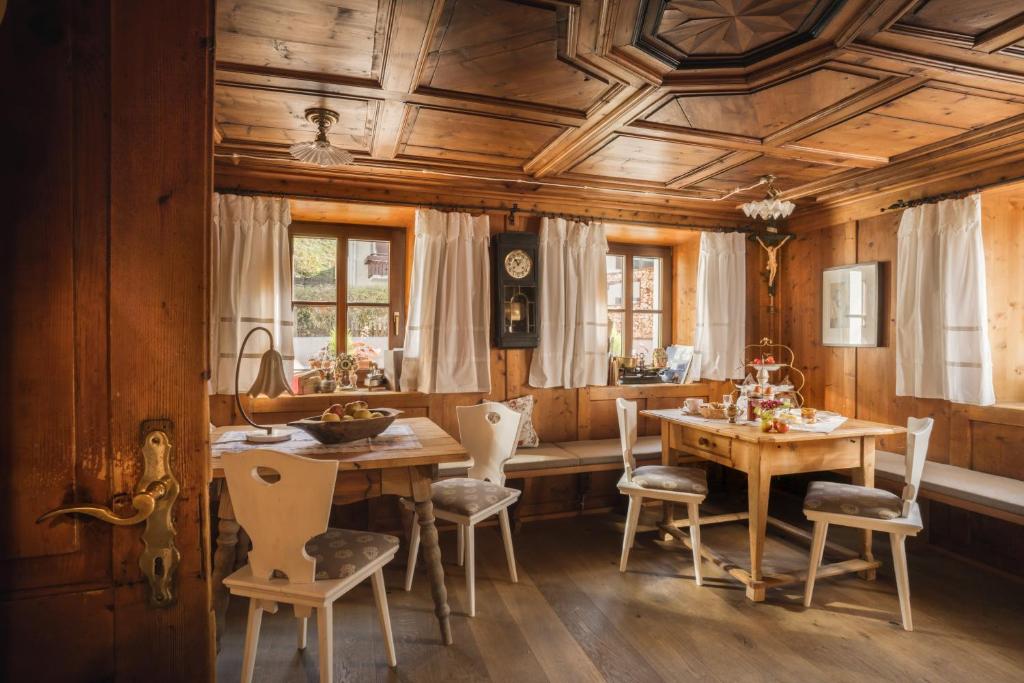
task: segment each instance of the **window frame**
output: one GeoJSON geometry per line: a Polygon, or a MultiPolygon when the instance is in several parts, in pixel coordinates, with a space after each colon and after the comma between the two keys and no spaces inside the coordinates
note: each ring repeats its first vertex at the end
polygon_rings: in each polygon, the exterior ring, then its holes
{"type": "Polygon", "coordinates": [[[623,283],[623,308],[607,308],[609,313],[623,313],[623,353],[632,355],[633,343],[633,313],[659,313],[662,317],[662,338],[655,348],[664,348],[671,344],[673,332],[672,319],[674,304],[672,297],[673,263],[673,249],[668,246],[632,244],[625,243],[609,242],[607,256],[624,256],[623,283]],[[656,257],[662,259],[661,309],[645,309],[633,310],[633,260],[635,256],[644,257],[656,257]]]}
{"type": "Polygon", "coordinates": [[[296,305],[336,306],[336,326],[348,326],[348,308],[353,307],[388,307],[388,349],[400,348],[404,345],[405,329],[405,269],[406,233],[404,229],[340,223],[323,223],[303,221],[295,221],[289,227],[289,276],[293,278],[291,271],[293,261],[294,241],[295,237],[332,238],[337,239],[336,268],[336,302],[296,300],[292,291],[291,305],[293,312],[296,305]],[[389,271],[388,278],[389,300],[387,304],[348,303],[347,299],[348,279],[348,243],[350,239],[363,240],[389,243],[389,271]]]}

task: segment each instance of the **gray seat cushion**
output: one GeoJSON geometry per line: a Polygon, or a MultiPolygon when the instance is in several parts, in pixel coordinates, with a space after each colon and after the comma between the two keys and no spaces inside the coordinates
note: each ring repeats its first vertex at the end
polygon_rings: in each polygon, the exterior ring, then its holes
{"type": "Polygon", "coordinates": [[[495,504],[518,496],[518,490],[505,487],[489,482],[466,478],[453,478],[432,483],[431,487],[432,493],[432,501],[435,508],[458,515],[470,516],[495,504]]]}
{"type": "Polygon", "coordinates": [[[804,510],[889,520],[899,518],[902,512],[902,499],[895,494],[885,490],[834,482],[817,481],[810,484],[804,502],[804,510]]]}
{"type": "MultiPolygon", "coordinates": [[[[930,461],[925,463],[921,484],[922,496],[930,492],[1018,515],[1024,516],[1024,481],[972,470],[965,468],[930,461]]],[[[876,451],[876,478],[897,482],[902,486],[905,470],[905,457],[901,454],[883,451],[876,451]]]]}
{"type": "Polygon", "coordinates": [[[555,444],[547,443],[542,443],[538,446],[533,448],[519,448],[514,457],[505,464],[504,470],[507,475],[514,472],[537,469],[569,467],[573,467],[579,464],[579,458],[555,444]]]}
{"type": "MultiPolygon", "coordinates": [[[[621,444],[619,438],[609,439],[588,440],[558,443],[557,445],[579,458],[581,465],[589,465],[615,463],[622,463],[622,453],[621,444]]],[[[661,436],[643,436],[638,438],[637,442],[634,447],[634,459],[649,460],[661,454],[661,436]]]]}
{"type": "Polygon", "coordinates": [[[678,467],[657,465],[641,466],[633,472],[632,483],[648,489],[682,492],[705,495],[708,491],[705,470],[698,468],[678,467]]]}
{"type": "Polygon", "coordinates": [[[370,532],[330,528],[325,533],[314,537],[307,542],[305,548],[307,553],[316,560],[315,578],[319,580],[326,579],[341,579],[352,575],[389,553],[393,554],[398,548],[399,540],[393,536],[370,532]]]}
{"type": "MultiPolygon", "coordinates": [[[[526,448],[520,447],[514,456],[505,464],[504,471],[509,476],[518,471],[567,467],[572,467],[579,464],[579,458],[555,444],[547,443],[542,443],[536,447],[526,448]]],[[[472,458],[459,462],[445,463],[439,464],[439,474],[441,478],[458,477],[467,477],[469,468],[472,464],[472,458]]]]}

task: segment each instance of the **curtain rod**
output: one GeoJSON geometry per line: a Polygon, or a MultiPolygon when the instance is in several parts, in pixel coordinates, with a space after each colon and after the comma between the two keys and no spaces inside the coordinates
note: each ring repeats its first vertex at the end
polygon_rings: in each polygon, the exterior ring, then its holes
{"type": "Polygon", "coordinates": [[[950,199],[961,199],[971,195],[985,190],[1018,182],[1024,179],[1024,176],[1008,179],[1004,179],[962,190],[938,194],[917,199],[907,200],[899,199],[889,206],[879,210],[882,212],[893,210],[912,208],[917,206],[936,203],[950,199]]]}
{"type": "Polygon", "coordinates": [[[389,206],[408,206],[418,208],[431,208],[443,211],[471,211],[508,213],[513,221],[516,213],[545,217],[554,217],[580,221],[593,220],[649,226],[715,232],[733,232],[756,233],[757,231],[747,226],[710,225],[710,226],[633,219],[615,218],[606,216],[575,214],[568,214],[532,209],[520,209],[515,201],[511,207],[503,206],[468,205],[416,202],[393,199],[372,199],[352,197],[326,197],[317,195],[289,192],[262,191],[215,187],[215,192],[248,196],[264,196],[312,200],[374,204],[389,206]]]}

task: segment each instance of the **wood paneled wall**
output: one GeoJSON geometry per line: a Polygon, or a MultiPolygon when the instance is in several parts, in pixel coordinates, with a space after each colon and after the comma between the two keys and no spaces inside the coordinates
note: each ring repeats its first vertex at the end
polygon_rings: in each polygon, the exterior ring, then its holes
{"type": "MultiPolygon", "coordinates": [[[[780,312],[783,340],[794,348],[798,365],[808,378],[804,394],[810,404],[871,420],[903,425],[909,416],[932,416],[935,420],[928,459],[1003,476],[1024,479],[1020,456],[1024,446],[1024,330],[1024,239],[1024,188],[1017,187],[982,193],[983,229],[986,257],[990,338],[995,369],[995,390],[999,405],[992,407],[965,406],[947,401],[895,396],[895,268],[900,211],[874,212],[867,217],[802,231],[783,251],[780,312]],[[824,267],[871,261],[882,262],[882,346],[875,348],[832,348],[821,345],[821,274],[824,267]]],[[[1015,571],[1024,555],[1024,530],[1009,524],[933,504],[932,539],[1015,571]]],[[[881,439],[881,449],[904,452],[904,437],[881,439]]]]}
{"type": "MultiPolygon", "coordinates": [[[[542,440],[554,442],[590,438],[591,430],[585,417],[581,428],[580,390],[558,388],[540,389],[528,386],[532,349],[491,349],[491,391],[487,393],[446,394],[423,397],[396,396],[391,402],[400,401],[402,410],[423,411],[450,433],[457,436],[458,430],[455,408],[460,405],[473,405],[483,399],[498,401],[529,395],[535,398],[534,425],[542,440]]],[[[673,252],[673,343],[693,344],[699,238],[700,232],[614,224],[608,226],[609,241],[672,246],[673,252]]],[[[256,401],[256,411],[267,411],[263,418],[282,420],[298,417],[297,411],[310,415],[328,399],[256,401]]],[[[340,205],[321,202],[312,210],[303,204],[293,205],[293,220],[314,220],[341,222],[351,220],[351,205],[340,205]]],[[[507,213],[493,212],[488,214],[492,234],[505,231],[539,231],[541,218],[519,214],[512,220],[507,213]]],[[[231,396],[213,396],[211,400],[211,418],[216,425],[238,423],[231,396]]],[[[748,290],[763,286],[759,271],[762,266],[762,253],[752,242],[748,249],[748,290]]],[[[391,222],[397,227],[406,220],[409,239],[407,251],[407,280],[411,272],[412,238],[412,213],[391,222]]],[[[758,309],[754,307],[748,315],[748,339],[755,339],[761,328],[758,309]]],[[[670,390],[657,403],[659,407],[682,404],[678,390],[670,390]]],[[[728,390],[727,383],[707,382],[706,395],[716,397],[728,390]]],[[[606,435],[608,425],[598,425],[592,433],[606,435]]]]}

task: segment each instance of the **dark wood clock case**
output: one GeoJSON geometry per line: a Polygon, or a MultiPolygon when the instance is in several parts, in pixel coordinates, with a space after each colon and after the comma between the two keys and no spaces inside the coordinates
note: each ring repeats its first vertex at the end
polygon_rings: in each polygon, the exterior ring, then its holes
{"type": "Polygon", "coordinates": [[[498,348],[534,348],[539,344],[539,295],[540,281],[538,245],[538,237],[535,233],[515,232],[504,232],[492,237],[491,253],[492,261],[492,325],[494,346],[498,348]],[[506,265],[512,254],[510,266],[524,276],[516,277],[510,273],[506,265]],[[530,263],[529,271],[523,274],[525,260],[519,252],[523,252],[530,263]]]}

